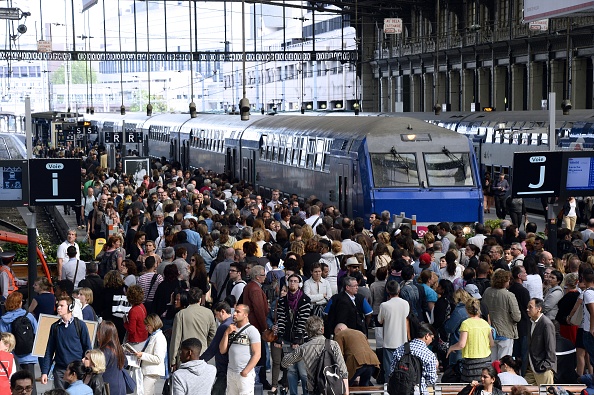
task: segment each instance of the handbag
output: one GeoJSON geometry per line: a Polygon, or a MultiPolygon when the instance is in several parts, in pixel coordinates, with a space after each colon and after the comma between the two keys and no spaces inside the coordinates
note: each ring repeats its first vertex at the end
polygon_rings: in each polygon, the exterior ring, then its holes
{"type": "Polygon", "coordinates": [[[171,387],[172,376],[170,375],[164,382],[162,393],[162,395],[171,395],[172,393],[172,385],[171,387]]]}
{"type": "MultiPolygon", "coordinates": [[[[263,332],[262,333],[262,339],[266,342],[275,342],[278,338],[278,337],[274,330],[270,328],[268,328],[263,332]]],[[[277,324],[277,318],[278,302],[277,300],[277,305],[275,309],[275,313],[273,326],[277,324]]]]}
{"type": "Polygon", "coordinates": [[[262,332],[262,339],[266,342],[275,342],[278,338],[278,337],[274,332],[272,329],[269,328],[262,332]]]}
{"type": "Polygon", "coordinates": [[[123,369],[122,372],[126,389],[126,394],[132,394],[135,392],[136,388],[136,383],[132,378],[126,369],[123,369]]]}
{"type": "Polygon", "coordinates": [[[570,324],[573,325],[577,326],[581,325],[581,324],[583,320],[583,303],[580,303],[580,304],[573,315],[571,317],[569,321],[570,324]]]}

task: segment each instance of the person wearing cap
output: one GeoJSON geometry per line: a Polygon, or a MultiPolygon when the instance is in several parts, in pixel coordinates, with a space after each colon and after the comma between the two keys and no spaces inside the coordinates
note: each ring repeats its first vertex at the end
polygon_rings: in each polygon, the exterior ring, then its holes
{"type": "Polygon", "coordinates": [[[511,275],[509,271],[501,270],[496,270],[492,277],[491,287],[485,290],[483,294],[483,301],[489,310],[491,319],[491,325],[495,328],[497,335],[495,339],[495,346],[493,350],[494,358],[499,359],[506,355],[512,355],[514,339],[518,339],[517,323],[521,321],[521,315],[516,298],[511,292],[507,290],[510,284],[510,279],[511,275]]]}
{"type": "MultiPolygon", "coordinates": [[[[4,251],[0,253],[0,289],[2,300],[6,300],[7,297],[14,292],[19,290],[19,286],[27,285],[27,281],[25,280],[18,279],[12,269],[12,265],[16,252],[14,251],[4,251]]],[[[27,289],[23,288],[22,292],[25,299],[28,295],[27,289]]]]}
{"type": "Polygon", "coordinates": [[[441,278],[441,272],[437,263],[432,259],[430,254],[425,252],[420,255],[418,261],[414,262],[413,265],[415,276],[418,276],[424,270],[428,269],[435,273],[441,278]]]}
{"type": "Polygon", "coordinates": [[[340,273],[337,277],[338,290],[341,291],[344,289],[344,284],[342,280],[348,276],[355,278],[357,282],[360,287],[365,287],[366,283],[365,279],[360,270],[361,265],[359,261],[358,261],[356,257],[349,257],[346,261],[346,271],[341,275],[340,273]]]}

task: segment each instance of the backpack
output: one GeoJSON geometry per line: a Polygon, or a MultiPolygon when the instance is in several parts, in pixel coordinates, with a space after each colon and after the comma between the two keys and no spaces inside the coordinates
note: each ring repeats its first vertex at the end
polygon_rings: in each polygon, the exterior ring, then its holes
{"type": "Polygon", "coordinates": [[[414,391],[414,387],[418,384],[420,389],[422,374],[422,363],[419,357],[411,354],[410,347],[410,341],[404,344],[404,353],[400,359],[395,365],[393,371],[390,375],[388,383],[388,395],[413,395],[414,391]]]}
{"type": "Polygon", "coordinates": [[[329,339],[325,339],[325,347],[319,357],[315,372],[314,383],[314,388],[313,393],[316,395],[340,395],[346,392],[343,379],[340,374],[338,365],[334,356],[331,350],[331,344],[329,339]]]}
{"type": "Polygon", "coordinates": [[[103,252],[99,265],[99,275],[103,278],[109,271],[117,269],[117,264],[118,254],[116,253],[121,252],[119,248],[111,252],[103,252]]]}
{"type": "Polygon", "coordinates": [[[272,273],[271,277],[272,279],[270,283],[265,283],[262,285],[262,289],[266,295],[267,300],[270,304],[274,299],[275,301],[279,294],[279,287],[278,276],[274,273],[272,273]]]}
{"type": "Polygon", "coordinates": [[[33,326],[30,320],[26,314],[15,319],[12,323],[11,328],[11,332],[14,336],[16,341],[16,345],[14,351],[14,355],[24,355],[32,353],[35,337],[35,333],[33,329],[33,326]]]}

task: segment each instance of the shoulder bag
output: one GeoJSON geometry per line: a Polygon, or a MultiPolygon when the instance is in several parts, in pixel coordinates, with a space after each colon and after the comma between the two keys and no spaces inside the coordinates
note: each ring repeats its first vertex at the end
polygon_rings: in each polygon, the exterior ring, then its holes
{"type": "MultiPolygon", "coordinates": [[[[271,328],[268,328],[262,332],[262,340],[269,343],[274,342],[278,339],[278,337],[275,331],[271,328]]],[[[277,318],[278,302],[277,300],[277,305],[275,309],[274,320],[273,325],[274,327],[277,323],[277,318]]]]}

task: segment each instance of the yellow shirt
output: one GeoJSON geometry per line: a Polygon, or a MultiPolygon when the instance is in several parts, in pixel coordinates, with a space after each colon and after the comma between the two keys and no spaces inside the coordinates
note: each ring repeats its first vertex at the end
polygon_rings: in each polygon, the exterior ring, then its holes
{"type": "Polygon", "coordinates": [[[491,327],[486,321],[482,319],[469,318],[462,322],[459,332],[467,332],[468,336],[466,344],[462,351],[462,358],[485,358],[490,356],[491,352],[489,338],[489,334],[491,331],[491,327]]]}

